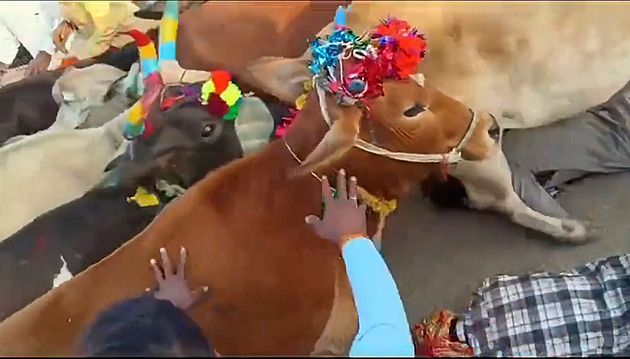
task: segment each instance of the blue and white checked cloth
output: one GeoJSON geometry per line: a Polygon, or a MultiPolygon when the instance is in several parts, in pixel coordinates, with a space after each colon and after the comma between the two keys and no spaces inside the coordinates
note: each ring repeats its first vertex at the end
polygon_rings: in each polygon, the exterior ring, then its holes
{"type": "Polygon", "coordinates": [[[630,355],[630,254],[601,259],[562,273],[542,273],[520,276],[500,276],[485,280],[481,288],[475,292],[470,307],[460,318],[456,328],[459,339],[472,347],[476,356],[504,357],[509,356],[591,356],[630,355]]]}

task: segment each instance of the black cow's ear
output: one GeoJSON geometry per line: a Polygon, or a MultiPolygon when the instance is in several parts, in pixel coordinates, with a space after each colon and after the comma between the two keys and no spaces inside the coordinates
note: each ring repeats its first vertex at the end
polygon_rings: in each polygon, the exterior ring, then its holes
{"type": "Polygon", "coordinates": [[[113,170],[116,167],[121,166],[124,162],[129,161],[129,155],[127,151],[126,152],[120,155],[115,158],[106,166],[105,171],[106,172],[113,170]]]}
{"type": "Polygon", "coordinates": [[[130,158],[127,150],[126,152],[120,155],[115,158],[105,167],[104,171],[105,173],[102,179],[96,184],[94,188],[97,189],[115,187],[120,187],[123,179],[123,175],[126,171],[125,168],[129,166],[130,158]]]}
{"type": "Polygon", "coordinates": [[[112,160],[106,167],[104,171],[105,173],[103,177],[94,188],[104,188],[115,187],[125,189],[131,189],[140,185],[147,186],[146,181],[150,180],[153,172],[158,167],[156,162],[152,157],[132,158],[130,155],[130,148],[128,147],[126,151],[112,160]]]}
{"type": "Polygon", "coordinates": [[[101,189],[108,188],[119,187],[120,180],[120,172],[117,170],[112,170],[110,171],[105,173],[105,174],[101,180],[95,185],[93,189],[101,189]]]}

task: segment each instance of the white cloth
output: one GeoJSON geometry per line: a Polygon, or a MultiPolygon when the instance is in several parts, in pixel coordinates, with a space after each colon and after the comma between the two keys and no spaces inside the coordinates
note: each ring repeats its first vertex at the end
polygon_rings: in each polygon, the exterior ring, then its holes
{"type": "Polygon", "coordinates": [[[52,55],[55,50],[52,40],[52,33],[59,21],[59,4],[55,1],[0,1],[0,62],[9,64],[14,60],[21,42],[34,58],[39,51],[45,51],[52,55]]]}

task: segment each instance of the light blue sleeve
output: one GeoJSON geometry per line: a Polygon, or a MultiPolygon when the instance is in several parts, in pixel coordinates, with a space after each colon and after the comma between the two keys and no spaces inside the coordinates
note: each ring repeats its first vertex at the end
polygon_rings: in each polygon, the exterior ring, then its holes
{"type": "Polygon", "coordinates": [[[394,280],[383,259],[374,246],[371,240],[364,238],[357,238],[347,243],[342,250],[347,272],[357,308],[359,321],[359,331],[350,351],[350,357],[367,357],[371,356],[394,357],[414,357],[414,349],[409,326],[401,299],[394,280]]]}

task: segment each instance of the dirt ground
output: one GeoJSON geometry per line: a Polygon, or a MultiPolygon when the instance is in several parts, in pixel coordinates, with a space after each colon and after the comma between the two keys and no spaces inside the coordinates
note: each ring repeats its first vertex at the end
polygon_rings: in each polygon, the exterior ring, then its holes
{"type": "Polygon", "coordinates": [[[479,286],[484,278],[500,274],[522,274],[534,271],[556,271],[566,269],[602,257],[630,252],[630,210],[627,205],[630,201],[630,191],[626,191],[630,182],[630,173],[594,176],[568,186],[560,201],[568,212],[577,218],[594,222],[601,234],[600,239],[578,246],[559,244],[544,236],[511,223],[508,219],[499,214],[469,210],[436,210],[431,203],[419,196],[415,196],[400,203],[399,209],[388,221],[383,242],[383,253],[396,281],[406,308],[409,321],[412,326],[429,315],[436,309],[448,309],[459,312],[467,307],[473,291],[479,286]]]}

